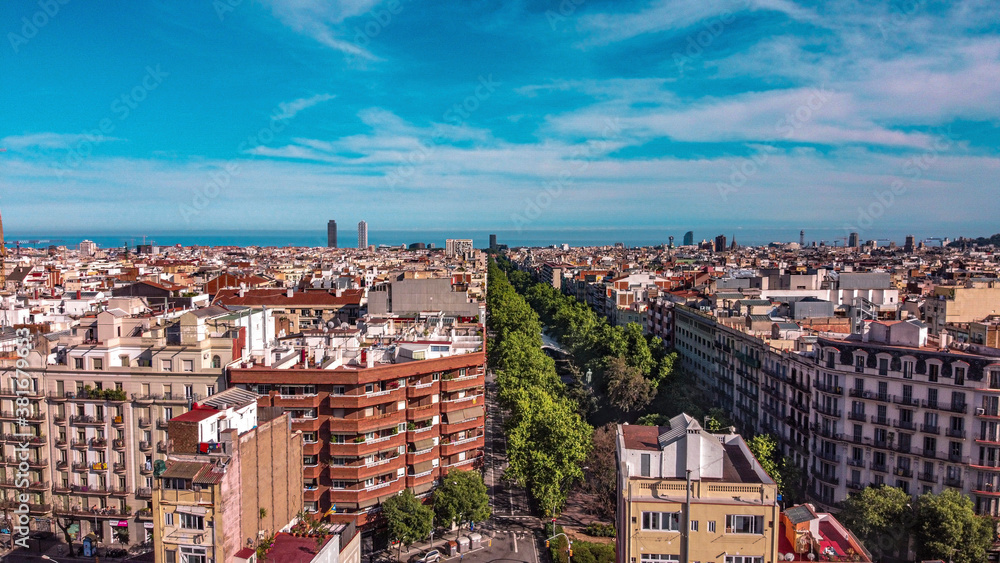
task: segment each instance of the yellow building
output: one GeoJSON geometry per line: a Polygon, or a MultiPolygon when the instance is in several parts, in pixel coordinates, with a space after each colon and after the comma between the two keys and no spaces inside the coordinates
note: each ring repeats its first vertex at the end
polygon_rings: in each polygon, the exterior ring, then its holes
{"type": "Polygon", "coordinates": [[[949,324],[969,323],[982,320],[992,315],[1000,315],[1000,283],[994,281],[971,280],[963,286],[936,286],[931,296],[924,303],[924,316],[932,334],[939,334],[949,324]]]}
{"type": "Polygon", "coordinates": [[[704,430],[697,421],[684,413],[670,420],[666,426],[617,426],[618,490],[618,561],[625,563],[676,561],[731,563],[770,563],[777,559],[779,510],[776,485],[752,455],[742,437],[734,433],[712,434],[704,430]]]}

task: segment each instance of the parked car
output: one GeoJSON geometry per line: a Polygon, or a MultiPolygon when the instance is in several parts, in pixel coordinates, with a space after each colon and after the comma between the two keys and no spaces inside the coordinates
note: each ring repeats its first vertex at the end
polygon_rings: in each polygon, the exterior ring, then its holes
{"type": "Polygon", "coordinates": [[[437,563],[441,558],[441,554],[439,550],[433,549],[421,554],[419,554],[412,559],[413,563],[437,563]]]}

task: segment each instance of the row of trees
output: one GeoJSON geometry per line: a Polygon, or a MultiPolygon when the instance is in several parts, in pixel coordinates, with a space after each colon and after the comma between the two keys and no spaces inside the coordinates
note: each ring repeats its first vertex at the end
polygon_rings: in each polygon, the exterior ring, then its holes
{"type": "Polygon", "coordinates": [[[566,388],[557,375],[554,361],[543,352],[541,336],[542,326],[537,314],[518,292],[495,262],[491,260],[488,273],[487,310],[487,324],[490,335],[487,350],[489,364],[497,375],[498,396],[501,406],[511,412],[506,424],[508,467],[504,475],[525,488],[543,510],[549,514],[558,513],[565,503],[570,486],[583,478],[582,466],[591,447],[592,427],[579,415],[577,402],[566,395],[566,388]]]}
{"type": "Polygon", "coordinates": [[[840,521],[857,535],[876,558],[898,555],[904,557],[911,547],[910,538],[918,560],[940,560],[958,563],[977,563],[987,560],[987,551],[992,545],[995,523],[992,519],[975,515],[972,501],[954,489],[947,489],[939,494],[927,493],[920,496],[914,506],[909,494],[901,489],[888,486],[866,488],[848,497],[839,516],[840,521]]]}
{"type": "Polygon", "coordinates": [[[389,538],[408,548],[413,544],[428,538],[435,525],[448,529],[454,524],[458,524],[460,530],[463,525],[484,521],[490,517],[490,510],[488,493],[481,474],[476,471],[452,470],[443,477],[440,485],[435,489],[430,506],[423,503],[408,488],[400,494],[387,499],[382,506],[383,514],[387,521],[389,538]]]}

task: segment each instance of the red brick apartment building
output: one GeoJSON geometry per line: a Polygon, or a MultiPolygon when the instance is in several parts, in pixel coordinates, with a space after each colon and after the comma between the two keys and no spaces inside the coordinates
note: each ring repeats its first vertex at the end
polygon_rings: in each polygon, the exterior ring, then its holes
{"type": "MultiPolygon", "coordinates": [[[[332,519],[337,522],[354,522],[363,529],[375,528],[379,503],[409,487],[417,496],[428,494],[441,477],[452,469],[466,470],[480,467],[483,453],[485,412],[484,397],[485,358],[481,325],[457,325],[447,331],[434,330],[434,334],[420,326],[398,330],[389,320],[377,337],[339,331],[323,336],[305,336],[278,352],[270,365],[243,365],[230,370],[231,383],[261,394],[258,405],[282,407],[291,413],[293,429],[303,431],[303,480],[305,509],[323,515],[333,509],[332,519]]],[[[366,334],[374,332],[370,324],[366,334]]]]}

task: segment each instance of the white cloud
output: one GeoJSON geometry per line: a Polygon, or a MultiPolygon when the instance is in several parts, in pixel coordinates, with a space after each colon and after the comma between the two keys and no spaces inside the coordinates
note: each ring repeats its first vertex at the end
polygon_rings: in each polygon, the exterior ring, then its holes
{"type": "Polygon", "coordinates": [[[325,0],[264,0],[266,4],[277,19],[294,31],[308,36],[326,46],[347,54],[370,60],[378,59],[364,47],[367,41],[356,41],[344,24],[346,20],[366,13],[378,4],[380,0],[358,0],[347,2],[329,2],[325,0]]]}
{"type": "Polygon", "coordinates": [[[291,119],[300,112],[316,105],[320,103],[334,99],[336,96],[332,94],[318,94],[310,97],[297,99],[290,102],[283,102],[278,105],[280,112],[274,116],[279,120],[284,120],[291,119]]]}
{"type": "Polygon", "coordinates": [[[30,149],[40,149],[44,150],[55,149],[65,149],[76,146],[83,142],[96,143],[119,141],[124,140],[116,137],[96,136],[85,134],[70,134],[49,132],[10,136],[0,139],[0,146],[14,151],[30,149]]]}

